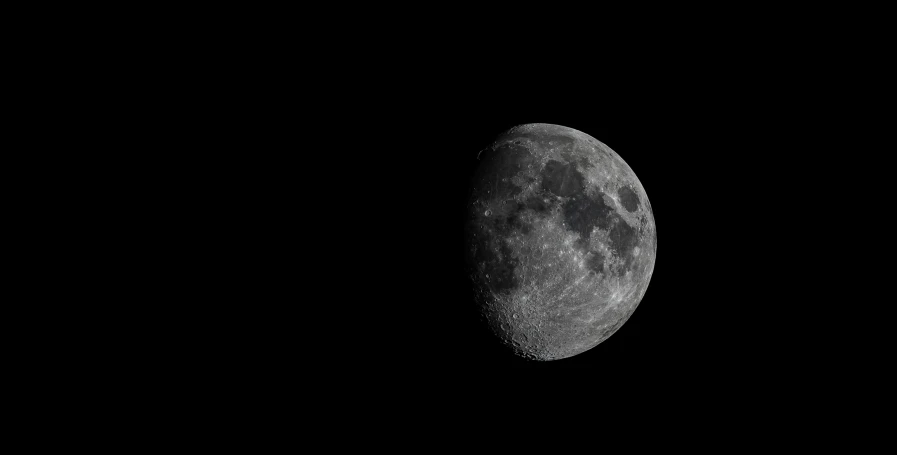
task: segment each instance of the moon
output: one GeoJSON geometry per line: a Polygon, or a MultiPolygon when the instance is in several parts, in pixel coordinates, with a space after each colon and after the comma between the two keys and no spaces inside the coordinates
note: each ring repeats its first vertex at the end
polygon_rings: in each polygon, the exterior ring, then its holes
{"type": "Polygon", "coordinates": [[[549,124],[526,124],[509,129],[478,155],[479,163],[472,182],[466,225],[466,252],[475,298],[494,334],[517,355],[529,359],[547,361],[571,357],[597,346],[621,328],[642,300],[652,275],[656,256],[656,232],[653,212],[643,186],[627,163],[607,145],[584,133],[568,127],[549,124]]]}

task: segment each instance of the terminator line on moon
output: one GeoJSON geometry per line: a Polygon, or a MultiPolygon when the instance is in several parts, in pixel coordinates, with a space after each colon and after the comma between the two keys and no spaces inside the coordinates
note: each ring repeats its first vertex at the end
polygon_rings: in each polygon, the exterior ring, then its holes
{"type": "Polygon", "coordinates": [[[624,324],[639,304],[652,276],[656,253],[656,229],[650,204],[640,181],[620,156],[604,144],[579,131],[559,125],[529,124],[510,128],[478,156],[480,162],[473,181],[467,226],[467,254],[476,297],[493,331],[519,356],[537,360],[553,360],[575,356],[603,342],[624,324]]]}

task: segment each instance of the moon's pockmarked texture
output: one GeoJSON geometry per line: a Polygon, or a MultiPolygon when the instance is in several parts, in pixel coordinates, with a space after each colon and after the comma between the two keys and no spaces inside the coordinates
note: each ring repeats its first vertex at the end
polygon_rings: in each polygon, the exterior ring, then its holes
{"type": "Polygon", "coordinates": [[[645,191],[635,174],[617,153],[587,134],[564,126],[545,124],[527,124],[510,129],[479,155],[480,163],[474,178],[467,230],[467,252],[477,299],[495,333],[520,356],[540,360],[553,360],[573,356],[594,347],[609,337],[625,323],[642,299],[652,275],[656,252],[656,234],[653,213],[645,191]]]}

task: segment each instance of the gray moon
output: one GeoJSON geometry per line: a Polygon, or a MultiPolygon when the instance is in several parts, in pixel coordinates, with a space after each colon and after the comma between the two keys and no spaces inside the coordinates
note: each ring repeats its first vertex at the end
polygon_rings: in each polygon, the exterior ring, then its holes
{"type": "Polygon", "coordinates": [[[529,124],[511,128],[478,154],[479,163],[473,179],[466,229],[466,253],[477,302],[495,334],[518,355],[532,360],[554,360],[570,357],[591,349],[612,335],[628,320],[644,296],[654,269],[656,254],[656,231],[652,209],[642,184],[624,160],[608,146],[580,131],[559,125],[529,124]]]}

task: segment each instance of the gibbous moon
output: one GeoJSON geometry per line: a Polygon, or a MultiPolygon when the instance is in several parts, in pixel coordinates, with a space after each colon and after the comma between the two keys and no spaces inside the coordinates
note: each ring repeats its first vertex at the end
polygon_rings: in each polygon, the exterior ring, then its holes
{"type": "Polygon", "coordinates": [[[573,356],[596,346],[617,331],[634,312],[648,287],[656,258],[656,230],[650,203],[640,181],[620,156],[604,144],[582,132],[559,125],[529,124],[511,128],[480,154],[469,203],[466,245],[470,276],[475,287],[477,300],[496,335],[519,356],[536,360],[554,360],[573,356]]]}

